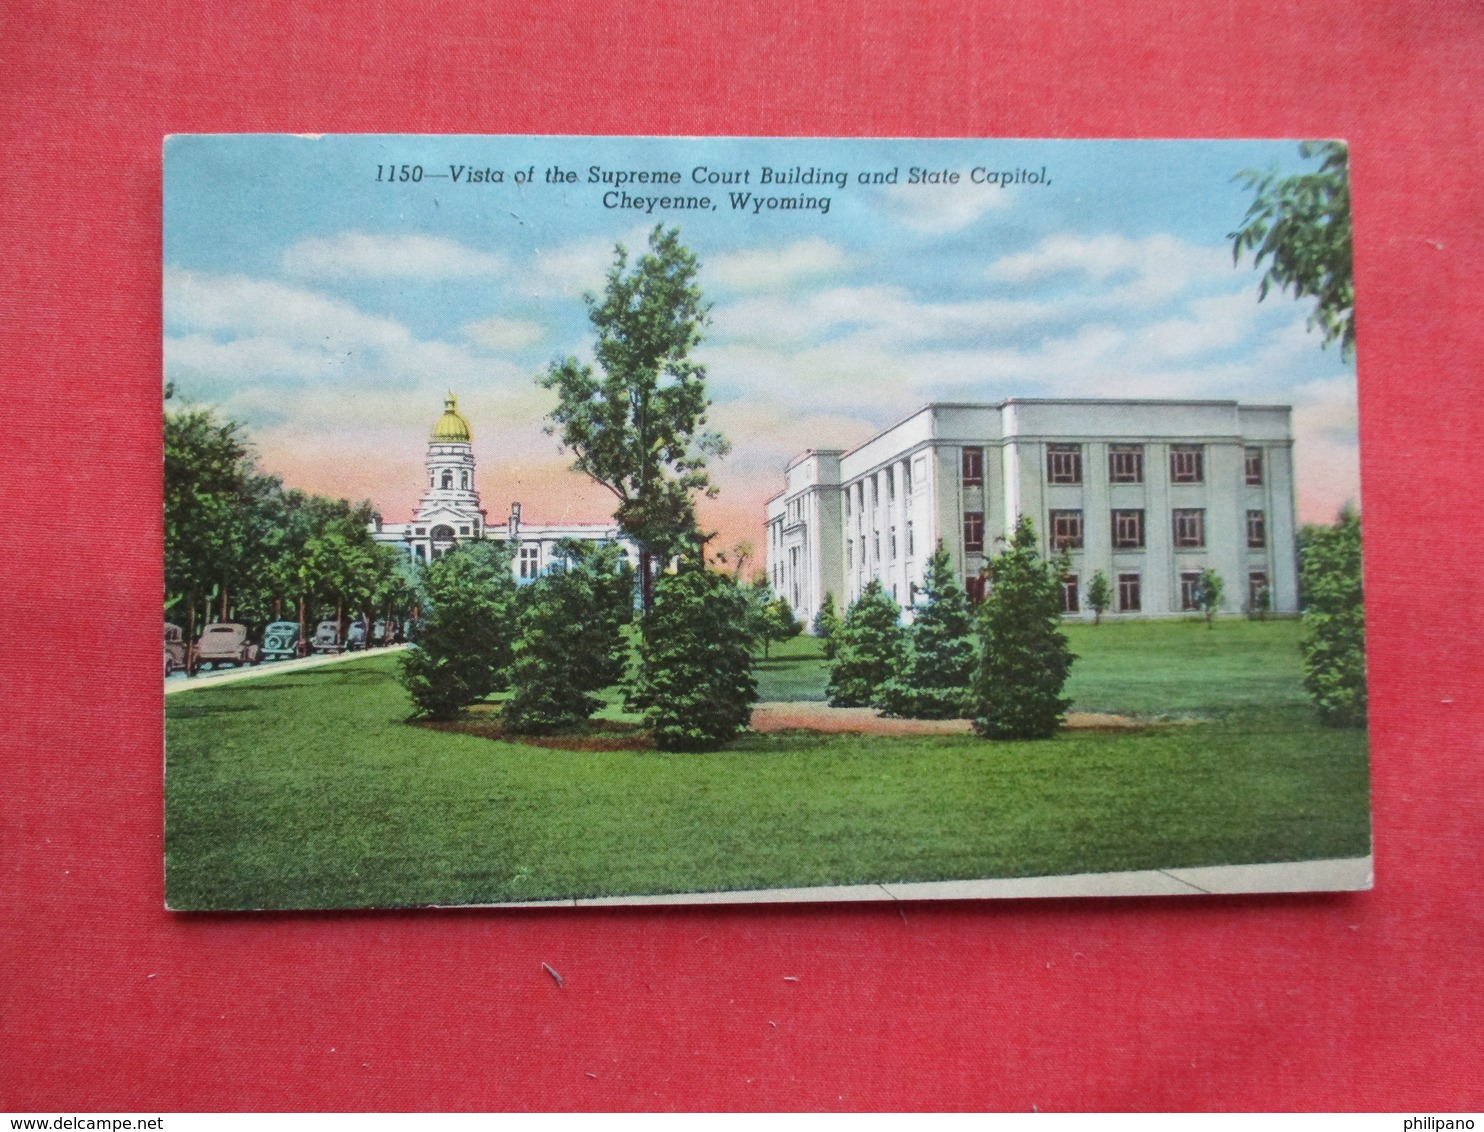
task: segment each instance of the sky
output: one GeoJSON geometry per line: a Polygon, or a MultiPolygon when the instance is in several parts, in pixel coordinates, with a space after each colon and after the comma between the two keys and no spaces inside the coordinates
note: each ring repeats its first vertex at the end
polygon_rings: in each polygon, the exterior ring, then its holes
{"type": "Polygon", "coordinates": [[[731,453],[711,468],[718,498],[701,502],[701,520],[726,545],[761,542],[764,501],[780,489],[786,463],[807,448],[850,448],[929,402],[1072,396],[1218,398],[1293,405],[1300,521],[1328,522],[1345,501],[1359,501],[1354,367],[1305,326],[1313,303],[1271,292],[1261,303],[1250,258],[1234,265],[1227,234],[1240,224],[1251,195],[1233,176],[1246,169],[1308,170],[1294,141],[1136,141],[729,139],[347,135],[177,135],[165,143],[164,362],[182,401],[213,405],[248,428],[262,466],[300,489],[373,502],[389,522],[407,520],[421,493],[426,439],[451,389],[471,423],[482,503],[495,521],[518,499],[526,521],[606,521],[613,497],[581,476],[543,425],[556,400],[536,380],[555,358],[593,359],[584,293],[600,291],[618,242],[638,254],[656,222],[675,227],[700,261],[699,284],[712,310],[696,359],[706,366],[712,426],[731,441],[731,453]]]}

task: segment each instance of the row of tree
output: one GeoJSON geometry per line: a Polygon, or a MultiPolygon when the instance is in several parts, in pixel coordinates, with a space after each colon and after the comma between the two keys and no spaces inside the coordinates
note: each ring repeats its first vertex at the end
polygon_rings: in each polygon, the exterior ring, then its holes
{"type": "Polygon", "coordinates": [[[697,751],[719,748],[747,727],[757,690],[752,674],[752,651],[770,630],[758,613],[754,591],[727,574],[684,562],[674,573],[660,574],[651,587],[652,610],[635,625],[636,574],[618,547],[571,541],[561,546],[563,562],[530,584],[518,586],[511,575],[509,549],[497,543],[468,543],[426,566],[423,587],[425,617],[418,644],[403,657],[401,678],[419,714],[446,720],[497,691],[510,691],[501,712],[503,727],[516,734],[548,734],[580,726],[604,705],[597,692],[616,686],[623,690],[626,710],[642,713],[660,750],[697,751]]]}
{"type": "Polygon", "coordinates": [[[219,419],[211,409],[195,407],[169,408],[174,391],[167,386],[164,438],[165,615],[183,624],[192,641],[199,626],[209,620],[237,620],[256,630],[273,619],[306,620],[333,614],[343,634],[348,616],[400,617],[415,606],[416,573],[395,548],[375,543],[370,534],[372,511],[369,503],[354,504],[285,488],[280,478],[260,472],[241,425],[219,419]]]}
{"type": "Polygon", "coordinates": [[[971,718],[976,732],[986,738],[1048,738],[1059,729],[1070,701],[1061,694],[1075,658],[1060,627],[1063,561],[1041,559],[1031,521],[1022,516],[1004,552],[992,558],[986,569],[988,584],[985,599],[972,609],[942,543],[927,562],[922,599],[915,607],[911,625],[902,626],[900,609],[877,581],[870,582],[836,626],[828,616],[816,628],[829,635],[826,648],[832,662],[827,693],[832,706],[872,706],[886,715],[927,719],[971,718]]]}

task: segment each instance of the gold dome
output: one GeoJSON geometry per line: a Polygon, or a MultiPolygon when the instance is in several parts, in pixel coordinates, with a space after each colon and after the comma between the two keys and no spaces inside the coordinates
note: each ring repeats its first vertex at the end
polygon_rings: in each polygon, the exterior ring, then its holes
{"type": "Polygon", "coordinates": [[[433,428],[431,440],[442,442],[470,442],[472,438],[469,422],[457,410],[457,397],[451,391],[446,399],[444,412],[433,428]]]}

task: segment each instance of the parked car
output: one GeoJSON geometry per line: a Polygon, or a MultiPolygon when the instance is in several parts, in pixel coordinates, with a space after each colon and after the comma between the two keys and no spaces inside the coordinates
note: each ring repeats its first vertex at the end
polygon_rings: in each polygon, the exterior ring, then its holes
{"type": "Polygon", "coordinates": [[[264,660],[279,660],[292,658],[297,655],[299,642],[299,625],[293,621],[278,621],[269,624],[265,629],[261,654],[264,660]]]}
{"type": "Polygon", "coordinates": [[[311,643],[315,654],[338,654],[343,651],[344,645],[340,637],[338,620],[327,620],[319,623],[311,643]]]}
{"type": "Polygon", "coordinates": [[[185,671],[188,666],[188,647],[180,626],[164,622],[164,675],[168,678],[174,671],[185,671]]]}
{"type": "Polygon", "coordinates": [[[368,639],[367,626],[364,620],[357,620],[349,626],[345,647],[346,651],[360,651],[366,649],[368,639]]]}
{"type": "Polygon", "coordinates": [[[377,619],[373,626],[371,637],[371,643],[373,647],[387,646],[397,643],[397,626],[395,622],[389,622],[384,619],[377,619]]]}
{"type": "Polygon", "coordinates": [[[244,625],[233,623],[216,623],[206,626],[196,644],[195,655],[192,659],[192,671],[218,667],[228,664],[235,666],[258,664],[260,649],[248,640],[248,630],[244,625]]]}

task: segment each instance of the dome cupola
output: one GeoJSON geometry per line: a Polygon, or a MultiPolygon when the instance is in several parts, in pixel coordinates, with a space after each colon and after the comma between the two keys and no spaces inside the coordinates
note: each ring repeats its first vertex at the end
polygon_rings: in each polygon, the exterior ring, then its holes
{"type": "Polygon", "coordinates": [[[445,401],[444,412],[435,425],[431,437],[433,442],[460,443],[467,443],[471,441],[471,431],[468,421],[457,409],[457,397],[450,391],[445,401]]]}

